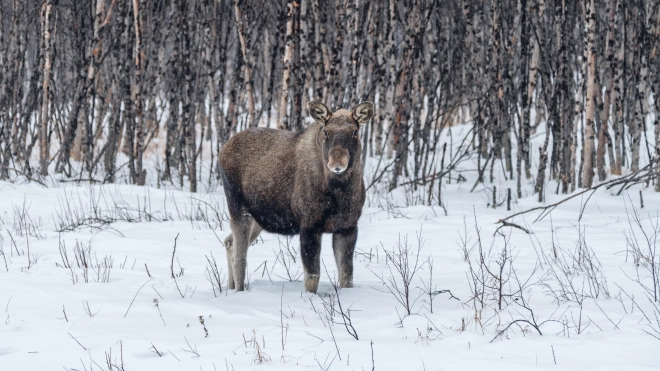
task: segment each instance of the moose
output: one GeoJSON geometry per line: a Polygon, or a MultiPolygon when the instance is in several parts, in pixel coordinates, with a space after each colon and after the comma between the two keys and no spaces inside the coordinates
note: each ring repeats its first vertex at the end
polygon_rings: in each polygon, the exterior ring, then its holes
{"type": "Polygon", "coordinates": [[[301,260],[304,268],[304,286],[306,291],[315,293],[319,286],[321,238],[323,233],[332,233],[332,244],[341,287],[353,287],[353,258],[358,232],[357,225],[365,200],[359,128],[373,117],[374,103],[363,102],[350,111],[342,108],[333,113],[321,102],[311,100],[307,107],[315,122],[299,133],[267,128],[251,128],[238,133],[227,141],[218,158],[230,217],[231,234],[224,240],[228,263],[228,288],[243,292],[245,284],[247,249],[262,231],[284,235],[299,235],[301,260]]]}

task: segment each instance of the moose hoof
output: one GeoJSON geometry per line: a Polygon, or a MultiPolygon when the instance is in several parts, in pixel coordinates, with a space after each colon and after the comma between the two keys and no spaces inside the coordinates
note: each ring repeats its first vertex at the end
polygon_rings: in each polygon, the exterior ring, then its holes
{"type": "Polygon", "coordinates": [[[345,275],[345,276],[340,278],[340,287],[343,288],[352,288],[353,286],[353,282],[352,275],[345,275]]]}
{"type": "Polygon", "coordinates": [[[318,288],[319,282],[319,275],[306,275],[305,280],[305,289],[307,292],[316,293],[318,288]]]}

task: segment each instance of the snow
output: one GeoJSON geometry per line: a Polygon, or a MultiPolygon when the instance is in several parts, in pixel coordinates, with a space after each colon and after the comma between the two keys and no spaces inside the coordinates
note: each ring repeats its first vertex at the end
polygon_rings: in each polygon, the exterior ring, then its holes
{"type": "MultiPolygon", "coordinates": [[[[533,194],[514,201],[510,212],[504,204],[494,209],[488,204],[493,195],[483,186],[471,193],[472,182],[452,183],[443,188],[447,216],[441,207],[421,205],[399,188],[389,197],[373,189],[360,221],[353,288],[340,290],[339,298],[345,311],[350,308],[351,320],[359,340],[349,334],[339,314],[329,321],[324,308],[334,290],[329,277],[336,273],[329,235],[323,238],[322,259],[329,273],[323,272],[318,294],[304,293],[302,281],[289,282],[284,262],[290,265],[291,276],[302,273],[301,263],[279,249],[287,244],[283,237],[265,233],[248,252],[249,291],[235,293],[225,289],[216,297],[205,272],[212,254],[226,282],[226,256],[220,242],[229,232],[222,189],[196,194],[178,190],[124,185],[77,185],[71,182],[52,189],[33,184],[0,183],[0,237],[6,264],[0,259],[0,370],[105,369],[146,370],[311,370],[443,370],[470,369],[658,370],[660,341],[645,332],[660,327],[653,316],[658,307],[648,300],[642,286],[635,281],[638,271],[643,283],[650,284],[650,273],[644,265],[635,266],[625,236],[636,236],[643,248],[647,246],[642,231],[628,220],[636,207],[645,230],[655,242],[652,227],[657,224],[660,194],[644,188],[644,210],[639,208],[639,188],[633,187],[621,197],[600,188],[587,203],[580,221],[580,211],[589,194],[563,203],[548,216],[535,223],[536,211],[509,220],[533,232],[530,236],[518,228],[504,227],[495,235],[498,219],[539,205],[533,194]],[[513,320],[531,318],[514,294],[501,312],[494,297],[486,297],[486,307],[478,311],[470,290],[469,266],[464,257],[462,240],[470,248],[473,267],[478,266],[477,228],[491,268],[507,240],[517,275],[523,281],[532,276],[523,294],[539,321],[551,319],[540,327],[541,335],[524,322],[497,338],[498,332],[513,320]],[[586,298],[581,312],[577,302],[556,302],[548,290],[559,286],[548,274],[554,265],[553,252],[575,253],[582,229],[588,250],[596,254],[607,288],[597,299],[586,298]],[[420,267],[411,283],[412,316],[382,284],[392,272],[384,250],[391,251],[405,239],[420,267]],[[92,263],[112,260],[107,283],[102,269],[89,269],[88,283],[74,261],[75,245],[91,247],[92,263]],[[434,297],[432,310],[421,290],[430,277],[428,258],[433,260],[433,290],[449,290],[459,301],[444,293],[434,297]],[[81,227],[59,233],[65,215],[77,220],[94,217],[112,222],[103,225],[91,218],[81,227]],[[61,245],[65,246],[72,269],[63,268],[61,245]],[[418,235],[424,242],[417,257],[418,235]],[[171,265],[175,238],[177,246],[172,270],[171,265]]],[[[584,272],[573,276],[577,287],[590,291],[584,272]]],[[[500,202],[507,187],[515,189],[514,182],[499,182],[500,202]]],[[[545,205],[565,198],[548,191],[545,205]]],[[[297,250],[297,238],[292,238],[292,250],[297,250]]]]}

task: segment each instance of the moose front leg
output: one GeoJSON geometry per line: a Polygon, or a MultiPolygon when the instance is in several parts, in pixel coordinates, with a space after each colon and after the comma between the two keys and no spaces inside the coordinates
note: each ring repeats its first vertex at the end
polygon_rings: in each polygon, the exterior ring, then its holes
{"type": "Polygon", "coordinates": [[[340,287],[345,288],[349,288],[353,286],[353,261],[354,253],[357,237],[357,227],[336,231],[333,235],[333,249],[337,266],[339,271],[339,279],[340,287]]]}
{"type": "Polygon", "coordinates": [[[305,290],[309,292],[316,293],[318,288],[320,273],[320,261],[321,239],[321,233],[314,230],[301,230],[300,235],[300,242],[301,258],[304,269],[305,290]]]}

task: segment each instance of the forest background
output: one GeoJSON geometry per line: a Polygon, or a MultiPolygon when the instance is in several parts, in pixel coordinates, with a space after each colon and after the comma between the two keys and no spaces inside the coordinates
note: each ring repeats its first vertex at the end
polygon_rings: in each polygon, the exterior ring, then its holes
{"type": "MultiPolygon", "coordinates": [[[[660,2],[639,0],[575,1],[518,0],[500,1],[447,0],[375,1],[354,0],[272,1],[210,0],[206,1],[102,0],[1,0],[0,15],[0,179],[38,179],[55,174],[59,181],[81,180],[138,184],[169,182],[196,192],[199,183],[218,181],[217,153],[230,136],[248,127],[267,126],[296,131],[306,128],[306,102],[320,99],[333,110],[370,100],[378,109],[372,122],[361,130],[365,158],[380,158],[375,179],[387,181],[391,190],[401,185],[403,176],[413,185],[430,185],[443,175],[452,180],[451,170],[463,159],[476,159],[477,183],[492,181],[496,175],[517,180],[517,197],[526,183],[541,199],[548,180],[558,181],[556,192],[567,193],[608,177],[646,169],[655,175],[660,154],[660,120],[654,113],[660,106],[660,2]],[[472,128],[465,138],[453,138],[451,127],[466,124],[472,128]],[[546,136],[541,146],[533,148],[529,139],[536,135],[546,136]],[[455,152],[453,143],[466,143],[455,152]]],[[[660,181],[647,177],[660,191],[660,181]]]]}

